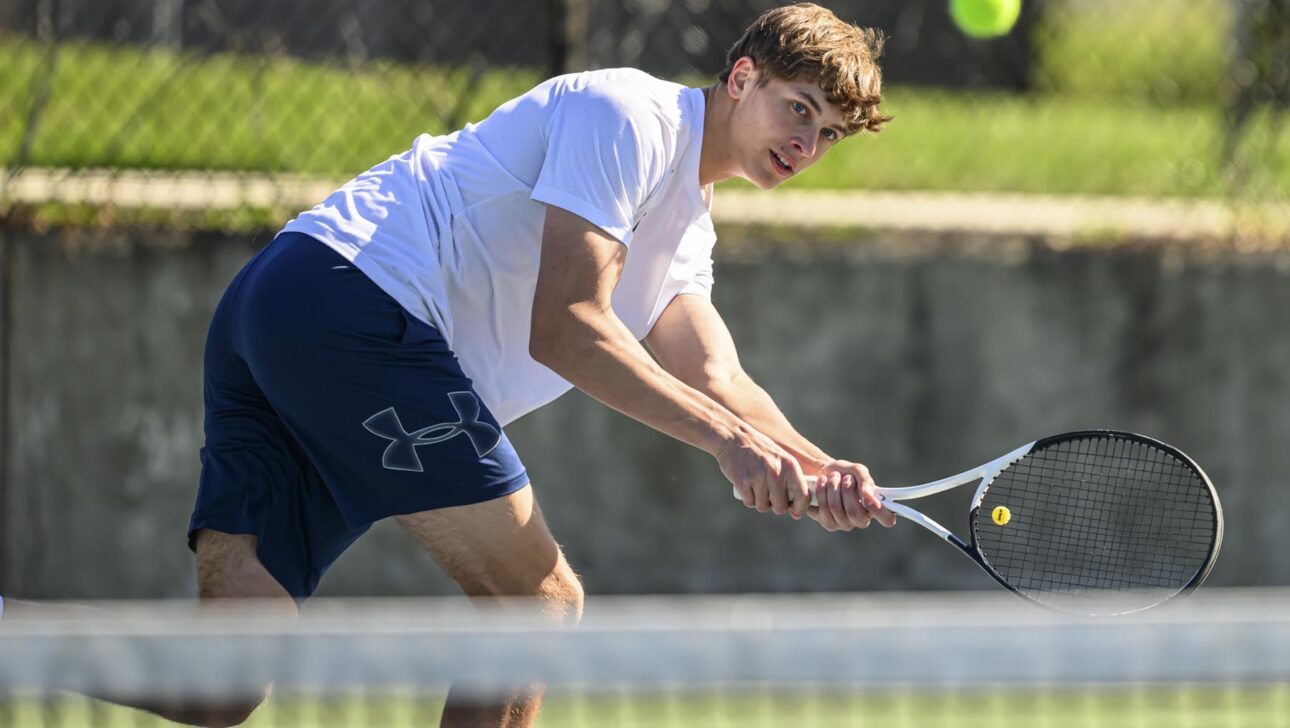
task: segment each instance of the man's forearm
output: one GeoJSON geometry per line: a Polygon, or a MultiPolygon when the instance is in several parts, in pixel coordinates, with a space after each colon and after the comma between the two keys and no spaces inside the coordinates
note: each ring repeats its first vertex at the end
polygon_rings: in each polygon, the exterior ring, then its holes
{"type": "Polygon", "coordinates": [[[605,404],[661,432],[715,455],[726,441],[749,427],[738,416],[706,394],[674,377],[655,362],[620,320],[613,316],[584,310],[533,333],[532,351],[535,358],[578,388],[605,404]]]}
{"type": "Polygon", "coordinates": [[[701,389],[740,419],[744,421],[773,440],[796,457],[807,474],[815,472],[833,459],[795,430],[767,392],[745,374],[741,373],[730,380],[709,383],[701,389]]]}

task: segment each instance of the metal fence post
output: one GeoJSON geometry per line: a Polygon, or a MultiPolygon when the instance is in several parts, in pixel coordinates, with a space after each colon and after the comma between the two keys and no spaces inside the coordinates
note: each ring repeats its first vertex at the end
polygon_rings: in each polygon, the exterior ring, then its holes
{"type": "Polygon", "coordinates": [[[547,76],[553,76],[587,69],[587,61],[586,42],[590,0],[547,0],[548,22],[547,51],[547,76]]]}

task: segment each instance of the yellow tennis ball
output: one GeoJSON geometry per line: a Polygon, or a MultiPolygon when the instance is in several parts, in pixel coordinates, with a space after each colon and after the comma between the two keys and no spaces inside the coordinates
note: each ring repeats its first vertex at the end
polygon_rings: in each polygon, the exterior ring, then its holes
{"type": "Polygon", "coordinates": [[[992,512],[992,518],[995,523],[1000,526],[1005,525],[1009,522],[1011,515],[1010,510],[1004,506],[996,506],[992,512]]]}
{"type": "Polygon", "coordinates": [[[949,6],[951,17],[962,32],[975,38],[991,38],[1007,34],[1017,21],[1021,7],[1021,0],[950,0],[949,6]]]}

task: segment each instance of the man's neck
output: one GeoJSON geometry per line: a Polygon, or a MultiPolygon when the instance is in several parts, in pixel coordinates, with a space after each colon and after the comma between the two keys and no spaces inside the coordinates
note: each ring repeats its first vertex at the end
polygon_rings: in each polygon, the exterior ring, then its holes
{"type": "Polygon", "coordinates": [[[734,176],[734,165],[729,143],[730,116],[733,110],[733,105],[728,95],[724,93],[721,83],[704,88],[705,108],[699,170],[699,185],[705,186],[734,176]]]}

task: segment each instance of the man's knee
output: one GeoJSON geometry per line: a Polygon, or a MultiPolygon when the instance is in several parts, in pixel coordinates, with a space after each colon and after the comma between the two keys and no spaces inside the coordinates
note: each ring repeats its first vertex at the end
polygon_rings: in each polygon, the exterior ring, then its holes
{"type": "Polygon", "coordinates": [[[557,560],[544,574],[538,575],[531,573],[524,575],[499,570],[499,573],[457,571],[452,575],[465,595],[476,601],[488,602],[492,600],[532,600],[536,609],[562,624],[574,625],[579,622],[583,612],[584,592],[581,581],[558,551],[557,560]]]}
{"type": "Polygon", "coordinates": [[[533,600],[537,609],[561,624],[575,625],[579,622],[583,613],[584,591],[580,580],[561,554],[555,565],[546,573],[538,578],[519,579],[513,574],[508,574],[509,579],[498,578],[494,575],[477,575],[481,578],[468,578],[456,577],[459,586],[468,597],[477,600],[533,600]]]}
{"type": "Polygon", "coordinates": [[[540,583],[537,595],[547,613],[556,618],[563,624],[574,625],[580,621],[583,611],[585,596],[581,581],[562,557],[556,568],[540,583]]]}
{"type": "Polygon", "coordinates": [[[471,505],[419,512],[395,517],[402,527],[428,549],[437,562],[467,596],[477,600],[521,598],[539,600],[539,610],[563,623],[576,623],[581,617],[584,599],[582,586],[551,534],[528,486],[504,497],[471,505]]]}

